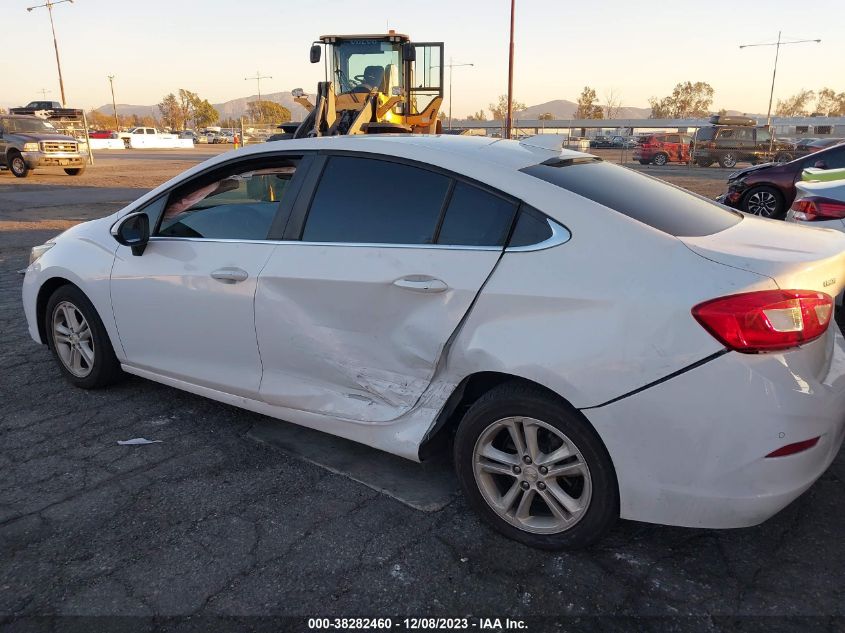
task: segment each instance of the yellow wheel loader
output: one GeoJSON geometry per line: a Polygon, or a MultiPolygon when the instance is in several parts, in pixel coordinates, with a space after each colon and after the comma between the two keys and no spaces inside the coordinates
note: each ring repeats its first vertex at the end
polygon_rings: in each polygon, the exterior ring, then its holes
{"type": "Polygon", "coordinates": [[[293,90],[295,101],[307,109],[308,114],[301,123],[291,123],[280,126],[286,133],[282,138],[295,138],[355,134],[398,133],[438,133],[442,127],[438,117],[443,100],[443,43],[412,43],[407,35],[398,34],[391,30],[387,35],[322,35],[310,48],[310,62],[315,63],[324,62],[325,81],[319,83],[315,103],[311,103],[301,89],[293,90]]]}

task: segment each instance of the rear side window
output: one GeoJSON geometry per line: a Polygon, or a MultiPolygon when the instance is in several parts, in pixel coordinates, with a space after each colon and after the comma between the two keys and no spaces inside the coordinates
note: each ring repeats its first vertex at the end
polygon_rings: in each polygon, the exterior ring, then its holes
{"type": "Polygon", "coordinates": [[[647,225],[671,235],[681,237],[701,236],[716,233],[737,224],[741,219],[741,215],[730,211],[715,203],[640,173],[599,160],[560,160],[527,167],[521,171],[596,202],[647,225]]]}
{"type": "Polygon", "coordinates": [[[700,128],[696,133],[695,136],[696,141],[711,141],[715,136],[716,128],[712,127],[700,128]]]}
{"type": "Polygon", "coordinates": [[[508,244],[508,247],[521,247],[535,245],[542,243],[552,237],[552,229],[547,218],[532,208],[523,205],[518,218],[511,239],[508,244]]]}
{"type": "Polygon", "coordinates": [[[432,244],[440,215],[451,180],[446,176],[411,166],[374,159],[333,155],[329,160],[323,172],[306,220],[302,240],[313,242],[358,243],[432,244]]]}
{"type": "Polygon", "coordinates": [[[515,203],[473,186],[462,182],[456,182],[440,231],[437,243],[445,245],[489,246],[502,246],[507,238],[516,208],[515,203]]]}

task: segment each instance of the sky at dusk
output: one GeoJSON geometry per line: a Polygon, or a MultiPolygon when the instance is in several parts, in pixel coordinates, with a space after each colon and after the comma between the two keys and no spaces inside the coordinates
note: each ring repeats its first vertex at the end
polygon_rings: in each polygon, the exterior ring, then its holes
{"type": "MultiPolygon", "coordinates": [[[[312,94],[322,76],[322,66],[308,64],[308,47],[318,35],[381,32],[390,27],[418,41],[445,41],[445,57],[475,66],[454,69],[454,111],[456,118],[486,107],[507,89],[509,0],[390,3],[367,0],[241,0],[237,2],[178,0],[77,0],[54,7],[68,105],[87,109],[111,102],[107,75],[114,75],[118,103],[155,104],[167,93],[186,87],[215,103],[255,93],[255,82],[243,80],[257,71],[273,77],[262,82],[262,94],[301,87],[312,94]]],[[[817,0],[811,3],[780,0],[637,1],[615,0],[570,3],[559,0],[517,0],[514,98],[529,105],[556,99],[575,99],[585,84],[595,88],[600,98],[612,89],[626,105],[646,107],[649,96],[666,96],[678,81],[707,81],[716,89],[713,107],[751,112],[766,112],[774,53],[774,48],[738,49],[739,44],[775,41],[779,30],[789,39],[821,38],[823,42],[782,48],[775,99],[799,91],[827,86],[845,92],[845,78],[839,62],[845,58],[845,0],[817,0]]],[[[1,0],[4,56],[0,57],[0,106],[17,106],[40,97],[43,87],[52,101],[60,98],[47,9],[25,10],[44,0],[1,0]]]]}

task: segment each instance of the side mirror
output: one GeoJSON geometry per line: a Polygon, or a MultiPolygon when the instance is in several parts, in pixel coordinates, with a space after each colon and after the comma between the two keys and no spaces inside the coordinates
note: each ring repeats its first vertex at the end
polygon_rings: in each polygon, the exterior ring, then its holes
{"type": "Polygon", "coordinates": [[[119,244],[130,247],[134,256],[138,256],[142,255],[149,240],[150,235],[149,218],[145,212],[136,212],[128,215],[113,225],[111,229],[111,234],[119,244]]]}
{"type": "Polygon", "coordinates": [[[409,43],[405,43],[402,48],[402,56],[404,62],[412,62],[416,61],[416,47],[409,43]]]}
{"type": "Polygon", "coordinates": [[[320,44],[315,44],[311,46],[309,56],[311,63],[318,63],[321,59],[322,48],[320,44]]]}
{"type": "Polygon", "coordinates": [[[822,160],[818,160],[812,165],[816,168],[821,169],[827,169],[827,164],[822,160]]]}

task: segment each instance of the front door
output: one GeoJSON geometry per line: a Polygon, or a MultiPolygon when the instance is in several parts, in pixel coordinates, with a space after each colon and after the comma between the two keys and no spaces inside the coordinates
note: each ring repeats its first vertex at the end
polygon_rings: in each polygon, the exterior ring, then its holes
{"type": "Polygon", "coordinates": [[[271,404],[356,421],[377,422],[393,420],[413,407],[431,381],[441,353],[499,260],[516,208],[515,202],[496,193],[417,166],[368,158],[332,156],[328,159],[296,241],[278,245],[259,278],[256,300],[256,325],[264,370],[260,398],[271,404]]]}
{"type": "Polygon", "coordinates": [[[153,226],[159,225],[142,256],[133,256],[127,247],[119,247],[111,279],[112,302],[120,339],[129,365],[217,390],[253,398],[257,396],[261,377],[261,365],[255,332],[253,303],[258,277],[275,246],[266,239],[273,224],[285,211],[285,192],[296,171],[296,161],[277,158],[239,162],[201,175],[150,205],[153,226]]]}

